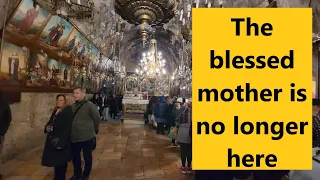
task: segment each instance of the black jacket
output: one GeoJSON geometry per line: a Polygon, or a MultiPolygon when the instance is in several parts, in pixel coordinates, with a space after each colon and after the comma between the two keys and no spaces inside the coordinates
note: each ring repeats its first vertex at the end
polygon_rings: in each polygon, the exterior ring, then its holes
{"type": "Polygon", "coordinates": [[[173,104],[165,104],[165,108],[164,113],[165,118],[167,121],[167,123],[173,123],[174,121],[173,117],[174,118],[173,116],[172,118],[172,113],[174,106],[173,104]]]}
{"type": "Polygon", "coordinates": [[[71,140],[70,142],[71,136],[71,130],[73,118],[72,107],[68,106],[64,108],[62,112],[58,113],[54,121],[55,122],[53,122],[53,118],[55,113],[54,111],[49,121],[46,125],[44,131],[46,133],[47,133],[46,128],[46,126],[51,124],[53,123],[54,128],[53,127],[53,132],[50,132],[50,135],[48,133],[46,140],[42,158],[42,164],[43,166],[52,167],[66,163],[70,161],[71,159],[71,140]],[[55,149],[52,148],[50,142],[50,136],[51,136],[55,138],[58,137],[59,139],[58,144],[57,146],[62,148],[61,150],[55,149]]]}
{"type": "Polygon", "coordinates": [[[9,104],[4,99],[0,97],[0,136],[3,136],[7,131],[10,125],[11,121],[11,112],[9,104]]]}
{"type": "Polygon", "coordinates": [[[101,98],[96,99],[94,98],[90,100],[92,101],[91,102],[97,106],[101,109],[103,107],[102,100],[101,98]]]}
{"type": "Polygon", "coordinates": [[[108,98],[107,103],[110,107],[110,110],[114,110],[112,111],[116,110],[117,106],[116,105],[116,99],[114,98],[108,98]]]}

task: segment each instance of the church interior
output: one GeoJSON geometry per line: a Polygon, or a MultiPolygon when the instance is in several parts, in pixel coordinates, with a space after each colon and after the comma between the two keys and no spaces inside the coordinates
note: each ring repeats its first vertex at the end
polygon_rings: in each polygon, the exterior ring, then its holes
{"type": "MultiPolygon", "coordinates": [[[[192,86],[192,8],[313,8],[313,14],[313,99],[319,99],[320,5],[320,0],[0,0],[0,101],[0,180],[45,180],[49,179],[62,180],[66,179],[119,180],[229,180],[209,173],[202,177],[197,177],[197,172],[193,171],[189,162],[191,150],[191,141],[179,144],[172,136],[175,127],[170,122],[175,123],[177,108],[191,106],[192,86]],[[101,120],[98,130],[94,131],[94,146],[90,150],[90,154],[83,148],[81,163],[85,171],[77,177],[74,161],[68,160],[64,167],[53,165],[49,167],[43,164],[49,133],[46,134],[48,124],[54,116],[55,121],[64,113],[67,106],[72,108],[74,121],[78,114],[73,109],[79,101],[77,95],[78,90],[87,102],[95,106],[101,120]],[[153,115],[157,102],[171,104],[164,107],[164,122],[155,119],[159,118],[153,115]],[[59,97],[63,97],[65,104],[59,113],[59,97]],[[188,165],[181,165],[181,159],[185,154],[188,165]]],[[[234,180],[278,180],[283,179],[300,180],[320,180],[320,161],[314,161],[312,171],[287,171],[278,179],[274,176],[262,175],[255,176],[254,172],[236,173],[229,178],[234,180]]],[[[70,145],[71,153],[78,142],[71,141],[70,145]]],[[[52,155],[50,160],[59,159],[61,154],[52,155]]],[[[59,153],[68,149],[58,147],[59,153]]],[[[85,104],[78,109],[80,113],[82,108],[90,105],[85,104]]],[[[75,128],[73,122],[70,128],[75,128]]],[[[219,174],[233,174],[223,172],[219,174]]]]}

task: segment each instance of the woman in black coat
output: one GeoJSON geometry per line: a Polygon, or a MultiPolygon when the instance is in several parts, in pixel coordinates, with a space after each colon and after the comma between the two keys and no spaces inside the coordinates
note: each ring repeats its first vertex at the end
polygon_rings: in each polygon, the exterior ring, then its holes
{"type": "Polygon", "coordinates": [[[113,95],[111,95],[109,99],[107,100],[108,102],[109,107],[110,105],[110,115],[112,119],[115,119],[116,117],[117,112],[117,108],[116,101],[113,95]]]}
{"type": "Polygon", "coordinates": [[[71,148],[70,143],[71,135],[71,131],[73,116],[72,108],[66,105],[66,97],[60,93],[56,98],[57,101],[57,105],[53,112],[51,117],[48,123],[46,124],[44,132],[48,134],[46,140],[43,154],[42,159],[42,165],[48,167],[54,167],[54,180],[65,180],[65,176],[67,168],[67,164],[71,159],[71,148]]]}

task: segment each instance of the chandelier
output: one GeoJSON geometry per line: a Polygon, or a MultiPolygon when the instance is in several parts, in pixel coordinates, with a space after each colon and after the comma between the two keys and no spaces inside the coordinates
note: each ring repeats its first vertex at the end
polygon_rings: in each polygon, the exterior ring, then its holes
{"type": "Polygon", "coordinates": [[[120,0],[115,0],[115,10],[123,19],[128,21],[128,22],[136,25],[140,32],[143,42],[147,40],[148,35],[151,30],[151,26],[155,26],[162,25],[169,22],[174,16],[177,4],[176,0],[120,0]]]}
{"type": "Polygon", "coordinates": [[[94,0],[44,0],[35,0],[37,4],[44,9],[46,9],[50,14],[59,16],[66,19],[80,19],[93,18],[94,0]]]}
{"type": "Polygon", "coordinates": [[[166,62],[162,57],[161,52],[158,52],[157,47],[157,42],[155,39],[151,39],[150,41],[150,45],[149,50],[147,53],[143,53],[142,56],[142,58],[139,64],[140,65],[140,69],[136,69],[136,73],[149,79],[154,79],[158,77],[166,74],[166,70],[164,68],[166,64],[166,62]]]}

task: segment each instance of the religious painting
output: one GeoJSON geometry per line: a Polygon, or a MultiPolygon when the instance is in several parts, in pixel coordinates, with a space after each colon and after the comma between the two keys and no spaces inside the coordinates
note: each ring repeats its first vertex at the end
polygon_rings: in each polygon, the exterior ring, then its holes
{"type": "Polygon", "coordinates": [[[6,29],[11,32],[16,32],[26,37],[26,38],[31,39],[35,37],[41,29],[42,24],[44,23],[46,19],[49,15],[48,11],[44,10],[45,9],[40,8],[40,6],[32,0],[23,0],[13,16],[9,22],[6,29]]]}
{"type": "Polygon", "coordinates": [[[36,53],[31,51],[29,54],[28,63],[28,69],[29,73],[28,78],[26,85],[29,86],[41,86],[45,84],[47,85],[49,82],[47,71],[48,63],[47,58],[44,54],[40,53],[36,53]]]}
{"type": "Polygon", "coordinates": [[[63,79],[64,81],[68,81],[69,82],[71,78],[71,70],[69,65],[63,64],[62,63],[62,67],[63,79]]]}
{"type": "Polygon", "coordinates": [[[60,63],[57,61],[53,59],[49,59],[48,62],[48,67],[47,76],[49,80],[53,80],[55,79],[57,74],[60,73],[60,63]]]}
{"type": "Polygon", "coordinates": [[[58,16],[52,16],[44,29],[40,37],[40,41],[41,41],[51,46],[56,47],[63,47],[64,44],[68,38],[71,31],[73,27],[72,26],[67,20],[63,19],[58,16]]]}
{"type": "Polygon", "coordinates": [[[78,30],[74,28],[71,33],[64,46],[66,52],[69,54],[73,51],[76,52],[78,52],[77,48],[80,42],[83,38],[83,36],[78,30]]]}
{"type": "Polygon", "coordinates": [[[22,48],[18,46],[11,44],[5,41],[3,43],[3,50],[1,60],[1,64],[0,79],[5,80],[9,80],[12,82],[19,82],[24,79],[27,75],[26,64],[27,59],[26,58],[27,49],[22,48]]]}
{"type": "Polygon", "coordinates": [[[80,60],[81,59],[87,55],[89,48],[89,41],[85,38],[83,38],[79,44],[77,46],[77,56],[80,60]]]}
{"type": "Polygon", "coordinates": [[[62,65],[62,70],[61,68],[62,76],[63,87],[71,88],[70,82],[71,78],[71,70],[69,65],[63,64],[62,65]]]}
{"type": "Polygon", "coordinates": [[[43,56],[45,55],[41,53],[37,53],[30,51],[28,60],[28,64],[29,70],[28,68],[29,72],[32,68],[36,68],[47,69],[48,64],[47,57],[43,56]]]}
{"type": "Polygon", "coordinates": [[[132,93],[134,92],[135,88],[139,87],[137,85],[137,78],[135,74],[133,73],[127,72],[126,87],[126,91],[132,93]]]}

